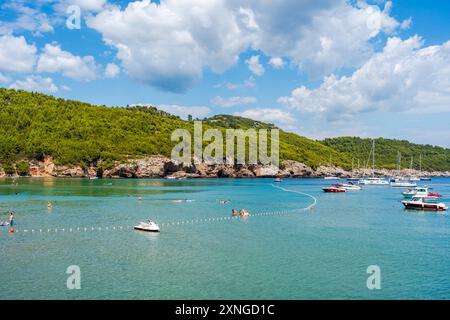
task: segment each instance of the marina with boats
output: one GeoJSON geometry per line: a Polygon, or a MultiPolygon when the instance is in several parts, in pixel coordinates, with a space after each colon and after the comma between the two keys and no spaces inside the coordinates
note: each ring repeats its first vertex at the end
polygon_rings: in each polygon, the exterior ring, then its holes
{"type": "MultiPolygon", "coordinates": [[[[429,186],[418,186],[417,182],[424,181],[432,181],[431,177],[424,177],[408,176],[410,177],[401,176],[401,152],[398,153],[397,173],[395,177],[375,177],[375,140],[373,140],[372,147],[369,157],[372,162],[372,175],[360,178],[347,178],[347,183],[336,183],[330,186],[322,187],[322,190],[326,193],[344,193],[348,191],[363,190],[362,186],[389,186],[392,188],[409,188],[402,192],[403,197],[408,199],[401,202],[406,209],[429,211],[435,211],[439,212],[446,211],[449,207],[444,203],[436,201],[443,196],[440,194],[431,192],[429,186]]],[[[324,177],[325,180],[342,180],[338,177],[324,177]]],[[[420,172],[422,172],[422,155],[420,155],[420,172]]],[[[413,157],[411,157],[410,170],[413,171],[413,157]]]]}

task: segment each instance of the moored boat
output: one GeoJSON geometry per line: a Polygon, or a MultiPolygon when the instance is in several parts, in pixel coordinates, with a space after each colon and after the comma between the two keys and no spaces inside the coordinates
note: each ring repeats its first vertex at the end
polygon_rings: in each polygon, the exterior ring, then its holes
{"type": "Polygon", "coordinates": [[[449,208],[443,203],[438,203],[427,197],[414,196],[411,200],[407,200],[403,201],[402,202],[406,209],[420,210],[427,211],[445,211],[449,208]]]}
{"type": "Polygon", "coordinates": [[[405,188],[413,187],[417,187],[417,183],[409,180],[394,180],[394,181],[390,183],[391,187],[407,187],[405,188]]]}
{"type": "Polygon", "coordinates": [[[364,185],[389,185],[389,182],[386,180],[385,179],[372,177],[373,178],[364,178],[359,180],[359,184],[364,185]]]}
{"type": "Polygon", "coordinates": [[[323,191],[327,193],[342,193],[346,192],[346,189],[340,187],[332,186],[330,187],[326,187],[322,188],[323,191]]]}
{"type": "Polygon", "coordinates": [[[415,196],[422,197],[435,198],[439,198],[443,196],[437,193],[432,193],[430,192],[428,187],[417,187],[414,189],[409,189],[401,193],[406,198],[411,198],[415,196]]]}
{"type": "Polygon", "coordinates": [[[281,178],[275,178],[274,181],[275,182],[279,183],[283,181],[281,178]]]}
{"type": "Polygon", "coordinates": [[[351,190],[362,190],[362,187],[358,185],[356,185],[352,183],[347,183],[349,184],[336,184],[333,186],[337,187],[342,188],[348,191],[351,190]]]}

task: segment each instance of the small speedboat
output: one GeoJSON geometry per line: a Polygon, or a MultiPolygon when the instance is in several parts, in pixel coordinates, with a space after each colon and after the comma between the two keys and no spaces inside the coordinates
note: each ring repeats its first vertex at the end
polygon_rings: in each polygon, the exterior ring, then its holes
{"type": "Polygon", "coordinates": [[[150,220],[147,222],[142,222],[138,225],[134,226],[135,231],[136,230],[150,232],[160,232],[160,229],[158,225],[154,222],[150,220]]]}
{"type": "Polygon", "coordinates": [[[337,187],[342,188],[348,191],[351,190],[362,190],[362,187],[358,185],[356,185],[352,183],[347,183],[349,184],[336,184],[333,186],[337,187]]]}
{"type": "Polygon", "coordinates": [[[332,187],[326,187],[322,188],[323,191],[327,193],[342,193],[346,192],[346,188],[345,190],[344,188],[335,186],[330,186],[332,187]]]}
{"type": "Polygon", "coordinates": [[[427,211],[445,211],[449,208],[443,203],[438,203],[427,197],[423,197],[415,196],[410,200],[406,200],[402,202],[406,209],[422,210],[427,211]]]}
{"type": "Polygon", "coordinates": [[[332,176],[327,176],[323,178],[326,180],[340,180],[340,177],[332,176]]]}
{"type": "Polygon", "coordinates": [[[281,178],[276,178],[275,180],[274,178],[274,182],[275,182],[279,183],[283,181],[281,178]]]}
{"type": "Polygon", "coordinates": [[[432,181],[432,178],[430,177],[421,177],[420,180],[423,181],[432,181]]]}

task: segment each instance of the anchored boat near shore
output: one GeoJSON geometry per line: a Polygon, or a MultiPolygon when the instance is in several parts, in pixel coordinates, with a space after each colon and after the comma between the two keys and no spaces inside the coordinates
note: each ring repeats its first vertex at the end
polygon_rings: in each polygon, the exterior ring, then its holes
{"type": "Polygon", "coordinates": [[[342,184],[340,183],[333,185],[340,188],[342,188],[348,191],[351,190],[362,190],[362,187],[358,185],[354,184],[350,182],[351,183],[345,184],[346,183],[342,184]]]}
{"type": "Polygon", "coordinates": [[[372,144],[372,148],[371,152],[372,158],[372,177],[367,177],[359,180],[359,184],[366,185],[374,185],[378,186],[389,185],[389,183],[386,179],[380,178],[375,177],[375,141],[373,138],[372,144]]]}
{"type": "Polygon", "coordinates": [[[409,189],[401,193],[406,198],[411,198],[415,196],[420,197],[439,198],[443,196],[441,194],[435,193],[430,192],[430,188],[426,187],[417,187],[414,189],[409,189]]]}
{"type": "Polygon", "coordinates": [[[445,211],[449,208],[443,203],[440,203],[434,202],[432,198],[420,196],[414,196],[411,200],[407,200],[403,201],[402,202],[406,209],[420,210],[427,211],[445,211]]]}

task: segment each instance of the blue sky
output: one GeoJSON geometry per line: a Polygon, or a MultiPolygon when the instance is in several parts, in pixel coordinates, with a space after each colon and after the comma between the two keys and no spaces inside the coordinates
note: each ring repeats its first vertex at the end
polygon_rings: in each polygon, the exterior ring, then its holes
{"type": "Polygon", "coordinates": [[[152,3],[148,0],[134,2],[106,0],[10,0],[0,2],[0,86],[44,92],[60,97],[81,100],[101,105],[122,106],[129,104],[151,104],[184,117],[189,113],[201,118],[222,113],[240,115],[275,123],[285,129],[312,138],[348,135],[395,138],[450,147],[450,1],[386,0],[363,1],[327,0],[317,1],[289,0],[281,1],[163,0],[152,3]],[[69,5],[80,9],[81,28],[69,29],[66,24],[69,5]]]}

